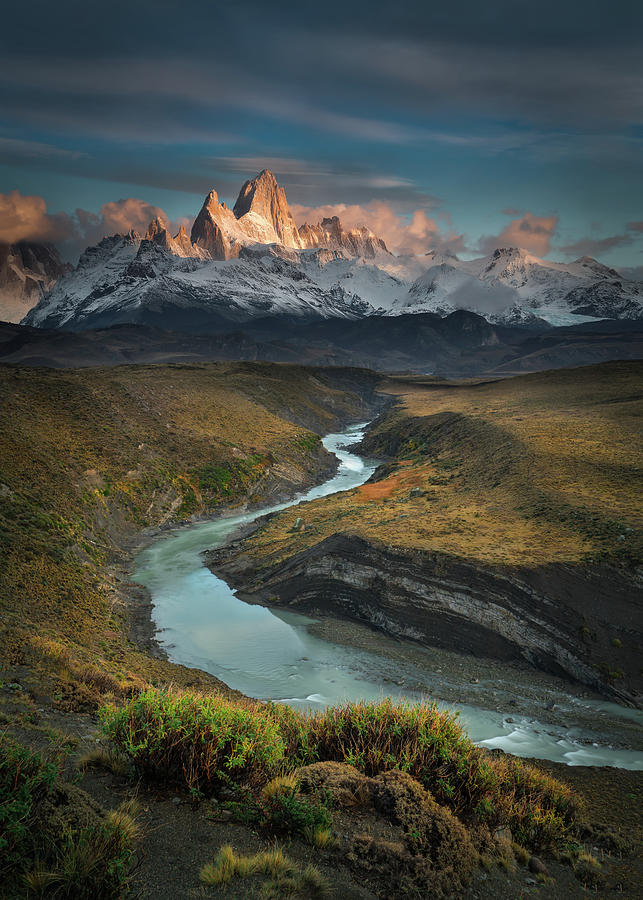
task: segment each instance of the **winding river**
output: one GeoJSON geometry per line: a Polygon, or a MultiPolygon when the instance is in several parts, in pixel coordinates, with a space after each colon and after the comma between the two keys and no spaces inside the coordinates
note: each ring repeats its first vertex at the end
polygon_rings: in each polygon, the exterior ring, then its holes
{"type": "MultiPolygon", "coordinates": [[[[136,559],[133,579],[147,586],[154,605],[153,616],[160,644],[173,662],[203,669],[248,696],[285,702],[303,708],[318,707],[346,700],[377,699],[386,696],[419,700],[422,694],[395,684],[395,668],[379,655],[331,643],[310,633],[311,618],[245,603],[237,598],[234,591],[204,565],[202,552],[223,545],[232,533],[258,516],[363,484],[378,465],[346,449],[362,438],[366,423],[323,438],[324,446],[339,457],[339,469],[331,479],[286,503],[238,515],[221,516],[215,520],[173,530],[143,550],[136,559]]],[[[643,714],[611,703],[581,699],[570,694],[557,700],[565,705],[566,726],[548,724],[534,719],[461,704],[457,706],[463,724],[474,741],[488,747],[496,747],[521,756],[548,759],[573,765],[608,765],[631,769],[643,769],[643,753],[634,750],[614,748],[595,731],[586,728],[588,710],[593,704],[596,712],[643,725],[643,714]]]]}

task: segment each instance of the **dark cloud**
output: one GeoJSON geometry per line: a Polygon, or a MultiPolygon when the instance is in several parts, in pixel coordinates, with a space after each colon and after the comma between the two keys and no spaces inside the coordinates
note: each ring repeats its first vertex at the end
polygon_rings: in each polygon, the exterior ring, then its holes
{"type": "Polygon", "coordinates": [[[634,237],[630,234],[624,233],[601,238],[585,237],[563,246],[559,249],[566,255],[576,257],[586,256],[595,257],[599,257],[613,249],[629,245],[633,243],[634,237]]]}
{"type": "Polygon", "coordinates": [[[433,38],[494,45],[511,43],[519,47],[535,45],[593,46],[607,43],[630,44],[640,39],[641,7],[630,0],[613,0],[607,16],[604,0],[553,0],[516,4],[515,0],[498,0],[484,4],[476,0],[460,0],[456,11],[448,4],[427,4],[425,0],[411,0],[396,4],[359,0],[349,3],[329,0],[324,4],[287,0],[269,4],[262,0],[240,0],[236,4],[183,0],[179,8],[172,0],[113,0],[108,4],[99,5],[76,0],[53,4],[45,0],[33,0],[28,4],[9,4],[3,15],[3,41],[23,51],[31,46],[37,53],[50,52],[52,43],[87,58],[99,51],[117,50],[135,52],[141,48],[191,50],[193,54],[230,57],[252,45],[260,59],[266,43],[275,33],[289,26],[314,30],[334,21],[344,29],[366,35],[384,34],[400,38],[433,38]],[[229,36],[235,35],[236,47],[229,47],[229,36]]]}
{"type": "MultiPolygon", "coordinates": [[[[565,187],[566,165],[592,170],[569,203],[584,204],[624,177],[640,181],[643,140],[643,4],[615,0],[607,11],[603,0],[543,0],[536,4],[516,4],[514,0],[461,0],[457,7],[418,0],[397,4],[359,0],[352,3],[246,0],[232,4],[161,0],[112,0],[108,5],[66,0],[62,4],[33,0],[28,4],[8,4],[0,34],[0,88],[4,124],[0,134],[0,161],[23,172],[35,170],[204,195],[212,186],[233,199],[241,181],[267,164],[274,169],[294,202],[311,207],[339,200],[351,207],[383,202],[408,222],[413,213],[436,208],[425,186],[442,193],[440,168],[430,169],[430,159],[456,158],[463,161],[463,184],[471,185],[471,208],[475,208],[475,177],[484,178],[498,156],[512,168],[516,192],[500,202],[513,204],[505,212],[516,219],[500,235],[482,240],[515,242],[541,253],[549,244],[549,226],[525,211],[537,203],[529,179],[536,167],[565,187]],[[424,157],[428,160],[424,187],[415,182],[424,157]]],[[[607,201],[590,216],[613,221],[615,200],[607,201]]],[[[631,203],[616,222],[637,215],[631,203]]],[[[83,205],[82,194],[69,205],[83,205]]]]}

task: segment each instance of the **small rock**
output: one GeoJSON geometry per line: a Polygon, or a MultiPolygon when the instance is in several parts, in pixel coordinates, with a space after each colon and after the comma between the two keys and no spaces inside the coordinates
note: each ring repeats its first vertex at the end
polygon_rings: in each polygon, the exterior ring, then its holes
{"type": "Polygon", "coordinates": [[[290,533],[294,533],[303,531],[305,527],[304,521],[302,517],[297,517],[293,525],[289,530],[290,533]]]}
{"type": "Polygon", "coordinates": [[[230,810],[226,810],[224,809],[219,812],[218,816],[220,821],[229,821],[232,817],[232,813],[230,810]]]}
{"type": "Polygon", "coordinates": [[[182,801],[181,800],[180,798],[175,796],[175,797],[172,798],[172,803],[176,806],[180,805],[182,801]]]}
{"type": "Polygon", "coordinates": [[[512,835],[511,831],[508,827],[504,826],[496,829],[494,833],[494,838],[498,841],[506,841],[511,843],[512,839],[512,835]]]}
{"type": "Polygon", "coordinates": [[[525,879],[526,884],[533,885],[537,884],[536,880],[532,878],[529,877],[525,879]]]}
{"type": "Polygon", "coordinates": [[[528,866],[529,870],[533,873],[536,874],[549,875],[548,870],[544,863],[536,856],[531,856],[528,866]]]}
{"type": "Polygon", "coordinates": [[[479,679],[477,678],[472,678],[471,680],[470,678],[470,683],[475,684],[479,683],[479,679]]]}

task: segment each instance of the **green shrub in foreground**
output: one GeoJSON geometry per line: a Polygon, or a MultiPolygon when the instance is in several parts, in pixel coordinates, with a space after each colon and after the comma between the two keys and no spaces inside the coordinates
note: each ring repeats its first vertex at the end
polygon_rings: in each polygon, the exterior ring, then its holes
{"type": "Polygon", "coordinates": [[[138,830],[129,805],[105,816],[80,788],[60,782],[58,766],[5,736],[0,736],[0,897],[20,898],[35,896],[56,898],[60,900],[114,900],[122,895],[127,885],[134,844],[138,830]]]}
{"type": "Polygon", "coordinates": [[[511,757],[495,757],[474,745],[451,713],[439,710],[435,704],[394,703],[390,698],[377,703],[351,703],[305,714],[281,704],[259,705],[226,699],[218,695],[202,697],[149,690],[122,708],[108,707],[101,712],[105,732],[132,760],[142,774],[183,784],[191,789],[206,790],[225,780],[256,785],[267,782],[277,770],[287,772],[311,763],[331,761],[349,764],[371,777],[396,768],[407,773],[429,790],[438,803],[451,809],[461,820],[476,825],[509,825],[517,840],[534,849],[563,845],[570,839],[579,810],[579,801],[569,788],[531,766],[511,757]]]}
{"type": "Polygon", "coordinates": [[[121,750],[130,756],[137,770],[144,776],[184,785],[193,791],[208,792],[221,782],[250,783],[265,781],[284,758],[284,743],[278,727],[267,710],[227,699],[217,694],[207,696],[148,689],[121,707],[105,706],[99,712],[103,731],[121,750]]]}
{"type": "Polygon", "coordinates": [[[0,872],[21,865],[33,849],[30,842],[30,826],[38,803],[44,799],[58,778],[58,767],[6,737],[1,737],[0,742],[0,858],[2,862],[0,872]]]}
{"type": "Polygon", "coordinates": [[[331,833],[333,821],[329,807],[330,799],[325,795],[306,796],[300,793],[297,776],[290,775],[276,778],[266,784],[262,790],[254,792],[236,805],[237,818],[243,822],[259,829],[277,834],[297,835],[312,843],[318,842],[320,834],[331,833]]]}
{"type": "Polygon", "coordinates": [[[449,806],[458,814],[472,814],[494,785],[495,777],[488,755],[473,744],[451,713],[439,710],[434,703],[413,704],[408,702],[395,703],[389,698],[377,703],[360,702],[327,708],[323,711],[304,717],[292,710],[276,705],[272,709],[288,745],[288,756],[303,765],[319,761],[332,761],[349,763],[370,777],[392,769],[398,769],[407,772],[433,793],[438,802],[449,806]]]}

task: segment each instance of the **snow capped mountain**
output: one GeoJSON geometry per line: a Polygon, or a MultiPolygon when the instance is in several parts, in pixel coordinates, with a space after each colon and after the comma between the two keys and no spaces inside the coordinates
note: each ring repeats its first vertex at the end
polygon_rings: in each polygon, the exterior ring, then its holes
{"type": "Polygon", "coordinates": [[[191,243],[208,252],[212,259],[228,259],[237,257],[243,247],[253,243],[270,244],[274,243],[297,249],[303,246],[283,189],[277,183],[273,174],[266,169],[255,178],[244,183],[232,211],[224,202],[219,203],[216,191],[212,190],[208,195],[194,223],[191,234],[191,243]]]}
{"type": "Polygon", "coordinates": [[[0,321],[19,322],[31,307],[42,298],[53,285],[70,267],[63,263],[55,247],[49,244],[21,242],[12,245],[0,243],[0,321]]]}
{"type": "MultiPolygon", "coordinates": [[[[183,227],[173,237],[160,219],[153,219],[143,237],[136,232],[109,237],[84,252],[75,270],[61,277],[49,293],[44,296],[45,272],[36,280],[41,299],[23,320],[26,324],[79,330],[119,323],[143,322],[181,330],[216,328],[269,315],[355,319],[375,314],[437,313],[443,316],[458,310],[471,310],[493,322],[512,324],[572,324],[587,318],[643,318],[643,285],[586,256],[569,264],[546,261],[518,248],[498,249],[488,257],[465,261],[435,250],[423,256],[394,256],[383,241],[365,227],[345,229],[337,216],[297,228],[284,192],[271,172],[265,170],[244,183],[232,210],[210,190],[188,236],[183,227]]],[[[14,265],[0,256],[0,280],[14,265]]]]}
{"type": "Polygon", "coordinates": [[[256,178],[246,181],[242,187],[234,207],[234,213],[243,229],[258,242],[265,243],[273,242],[270,232],[264,232],[264,223],[268,222],[272,227],[274,234],[274,241],[287,247],[298,248],[303,246],[283,189],[278,185],[274,175],[268,170],[264,169],[256,178]]]}
{"type": "Polygon", "coordinates": [[[639,318],[643,316],[643,284],[626,280],[614,270],[587,256],[568,264],[544,260],[521,248],[498,248],[489,256],[467,261],[431,254],[434,265],[411,285],[405,298],[395,305],[392,312],[449,312],[457,308],[465,308],[482,314],[494,321],[528,321],[534,317],[544,319],[552,324],[570,324],[586,318],[639,318]]]}
{"type": "Polygon", "coordinates": [[[515,289],[503,284],[498,284],[482,280],[450,263],[443,261],[432,266],[412,284],[405,296],[392,307],[390,315],[412,312],[434,312],[444,316],[458,309],[469,309],[487,316],[499,314],[518,304],[518,295],[515,289]]]}
{"type": "Polygon", "coordinates": [[[122,323],[139,322],[189,330],[213,325],[219,327],[226,322],[230,324],[268,315],[279,315],[357,318],[373,312],[369,304],[338,287],[323,289],[309,278],[299,267],[263,245],[241,247],[238,258],[225,260],[206,260],[196,257],[178,257],[157,243],[130,234],[105,239],[96,247],[86,251],[74,272],[59,281],[49,296],[28,314],[24,324],[78,330],[122,323]]]}

